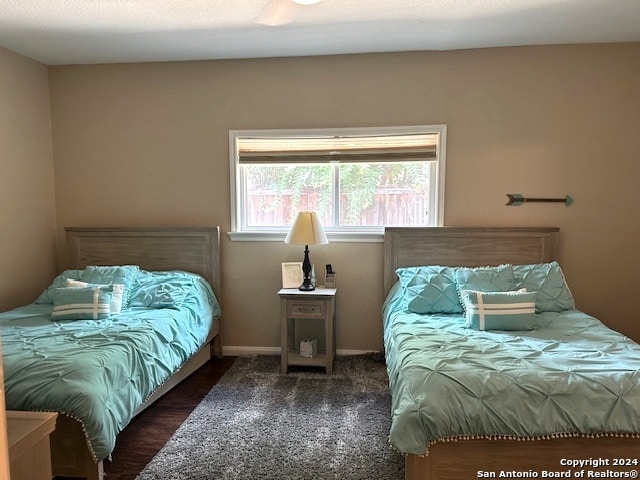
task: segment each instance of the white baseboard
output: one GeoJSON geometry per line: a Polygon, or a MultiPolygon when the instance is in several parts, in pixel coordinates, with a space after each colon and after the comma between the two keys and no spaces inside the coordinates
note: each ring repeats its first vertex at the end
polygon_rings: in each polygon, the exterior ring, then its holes
{"type": "Polygon", "coordinates": [[[255,355],[280,355],[281,347],[266,347],[244,346],[223,346],[223,356],[232,356],[255,355]]]}
{"type": "MultiPolygon", "coordinates": [[[[226,356],[260,355],[280,355],[281,351],[281,347],[267,347],[245,346],[223,346],[223,355],[226,356]]],[[[357,355],[369,353],[379,353],[379,352],[371,350],[338,349],[335,355],[357,355]]]]}
{"type": "Polygon", "coordinates": [[[336,351],[336,355],[344,356],[351,355],[359,355],[373,353],[380,353],[380,351],[368,350],[343,349],[337,349],[336,351]]]}

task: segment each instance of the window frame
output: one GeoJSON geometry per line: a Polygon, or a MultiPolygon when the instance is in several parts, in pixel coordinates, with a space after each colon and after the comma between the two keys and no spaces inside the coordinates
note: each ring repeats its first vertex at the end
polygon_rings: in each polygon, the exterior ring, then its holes
{"type": "MultiPolygon", "coordinates": [[[[446,125],[415,125],[411,126],[333,128],[295,129],[267,129],[229,130],[230,184],[230,209],[231,231],[227,233],[232,241],[283,241],[287,231],[276,227],[268,227],[242,230],[243,206],[242,199],[245,195],[238,150],[238,139],[245,137],[253,138],[266,137],[279,137],[306,138],[312,136],[341,136],[411,134],[422,133],[439,135],[434,164],[435,176],[435,192],[431,191],[432,210],[435,214],[432,223],[424,226],[443,226],[446,154],[446,125]]],[[[331,241],[381,242],[384,236],[384,227],[361,227],[351,230],[346,227],[339,230],[329,230],[325,233],[331,241]]]]}

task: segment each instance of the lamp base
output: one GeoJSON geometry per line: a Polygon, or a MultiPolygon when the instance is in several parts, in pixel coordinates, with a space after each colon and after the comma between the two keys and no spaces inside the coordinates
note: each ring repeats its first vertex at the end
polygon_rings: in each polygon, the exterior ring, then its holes
{"type": "Polygon", "coordinates": [[[302,284],[298,289],[301,291],[311,291],[315,290],[315,288],[311,283],[307,284],[305,278],[305,283],[302,284]]]}
{"type": "Polygon", "coordinates": [[[303,284],[299,288],[299,290],[304,291],[310,291],[315,290],[315,288],[311,281],[311,271],[312,267],[309,258],[309,252],[308,245],[305,245],[304,258],[302,267],[303,275],[303,284]]]}

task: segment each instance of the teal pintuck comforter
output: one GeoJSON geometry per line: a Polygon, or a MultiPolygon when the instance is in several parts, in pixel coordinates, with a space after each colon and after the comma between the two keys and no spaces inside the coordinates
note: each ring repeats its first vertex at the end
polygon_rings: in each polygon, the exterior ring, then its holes
{"type": "Polygon", "coordinates": [[[403,311],[400,290],[396,287],[389,295],[383,308],[384,338],[392,402],[391,445],[402,453],[424,455],[431,444],[440,440],[473,436],[479,438],[537,437],[611,433],[640,434],[640,345],[606,327],[598,320],[580,311],[570,310],[558,313],[547,312],[539,314],[539,329],[522,332],[479,331],[465,327],[463,314],[416,314],[403,311]]]}
{"type": "Polygon", "coordinates": [[[221,313],[209,285],[197,276],[176,271],[176,276],[165,273],[160,286],[139,295],[137,305],[145,305],[144,295],[156,295],[146,303],[158,305],[158,298],[169,298],[173,287],[173,300],[180,297],[166,308],[132,307],[123,309],[121,313],[102,320],[51,321],[52,305],[35,303],[0,314],[0,319],[5,381],[6,408],[10,410],[59,411],[82,422],[90,447],[97,460],[105,459],[114,450],[116,436],[129,422],[137,408],[188,358],[204,343],[212,322],[221,313]]]}

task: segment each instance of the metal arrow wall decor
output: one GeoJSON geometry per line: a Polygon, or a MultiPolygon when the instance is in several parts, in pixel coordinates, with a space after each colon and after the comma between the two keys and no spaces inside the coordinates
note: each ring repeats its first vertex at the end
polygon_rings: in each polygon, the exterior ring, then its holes
{"type": "Polygon", "coordinates": [[[515,193],[516,194],[506,194],[508,198],[506,205],[511,206],[519,206],[526,202],[528,203],[533,202],[543,202],[564,203],[567,207],[573,203],[573,199],[568,195],[563,198],[534,198],[524,197],[523,195],[515,193]]]}

